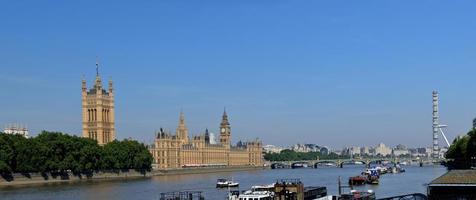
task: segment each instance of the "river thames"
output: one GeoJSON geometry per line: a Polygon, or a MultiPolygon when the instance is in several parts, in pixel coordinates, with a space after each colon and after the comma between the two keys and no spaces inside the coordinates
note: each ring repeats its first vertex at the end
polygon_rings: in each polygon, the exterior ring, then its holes
{"type": "MultiPolygon", "coordinates": [[[[33,199],[107,199],[125,199],[123,200],[140,199],[148,200],[155,199],[159,199],[160,193],[164,192],[188,190],[202,191],[206,200],[221,200],[225,199],[227,193],[227,189],[216,189],[215,186],[217,178],[229,178],[240,183],[240,190],[244,190],[248,189],[253,185],[261,185],[273,183],[278,179],[287,178],[299,178],[303,182],[305,186],[326,186],[329,194],[337,194],[338,190],[337,181],[341,175],[343,183],[347,183],[348,177],[358,175],[364,168],[360,166],[346,166],[343,168],[321,168],[315,169],[311,168],[297,169],[260,170],[203,174],[158,176],[146,179],[107,181],[94,181],[40,185],[19,186],[3,188],[0,188],[0,199],[16,199],[20,200],[33,199]]],[[[422,167],[412,166],[405,166],[406,172],[399,174],[386,174],[381,176],[379,185],[370,185],[355,187],[358,190],[374,190],[378,198],[411,193],[421,193],[426,194],[426,185],[432,180],[443,174],[448,170],[441,166],[426,166],[422,167]]]]}

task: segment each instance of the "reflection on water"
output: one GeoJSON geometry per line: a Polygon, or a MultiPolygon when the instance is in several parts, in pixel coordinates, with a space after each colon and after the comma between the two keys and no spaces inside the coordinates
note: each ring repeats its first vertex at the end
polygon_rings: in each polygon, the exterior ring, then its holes
{"type": "MultiPolygon", "coordinates": [[[[362,166],[346,166],[345,168],[293,169],[243,171],[239,172],[229,172],[209,174],[199,174],[159,176],[148,179],[143,179],[112,181],[95,181],[41,185],[0,188],[0,199],[106,199],[148,199],[158,199],[161,192],[165,192],[185,190],[195,190],[202,191],[206,199],[224,199],[228,189],[216,189],[215,186],[217,178],[230,178],[240,183],[240,190],[249,189],[252,185],[269,184],[274,182],[278,179],[285,178],[300,178],[306,186],[327,186],[329,194],[337,194],[337,180],[340,175],[345,184],[348,177],[358,175],[363,170],[362,166]]],[[[375,191],[378,197],[383,197],[417,192],[426,193],[426,184],[435,178],[446,172],[446,169],[440,166],[428,166],[423,168],[417,167],[407,167],[405,173],[399,174],[387,174],[382,176],[379,185],[372,185],[355,187],[360,190],[364,190],[371,189],[375,191]]]]}

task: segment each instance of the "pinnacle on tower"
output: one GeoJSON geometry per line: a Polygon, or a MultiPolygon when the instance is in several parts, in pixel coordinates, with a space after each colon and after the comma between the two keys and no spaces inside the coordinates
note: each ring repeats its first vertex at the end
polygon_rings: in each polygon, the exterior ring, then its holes
{"type": "Polygon", "coordinates": [[[112,93],[113,91],[113,82],[111,78],[109,81],[109,93],[112,93]]]}
{"type": "Polygon", "coordinates": [[[97,57],[96,64],[96,78],[94,87],[98,90],[102,90],[102,83],[101,79],[99,75],[99,61],[97,57]]]}
{"type": "Polygon", "coordinates": [[[183,111],[180,112],[179,122],[179,126],[183,126],[181,125],[185,126],[185,122],[184,115],[183,111]]]}
{"type": "Polygon", "coordinates": [[[186,128],[187,130],[187,126],[185,124],[185,114],[184,116],[183,111],[180,111],[179,123],[177,129],[178,132],[183,132],[187,131],[186,128]]]}
{"type": "Polygon", "coordinates": [[[221,125],[230,125],[228,121],[228,117],[226,112],[226,108],[225,108],[223,113],[221,125]]]}
{"type": "Polygon", "coordinates": [[[188,139],[188,130],[185,123],[185,120],[183,111],[180,112],[179,122],[176,133],[177,137],[184,140],[188,139]]]}
{"type": "Polygon", "coordinates": [[[82,91],[85,92],[87,91],[86,80],[85,80],[83,75],[82,82],[82,91]]]}
{"type": "Polygon", "coordinates": [[[99,76],[99,58],[100,57],[96,56],[96,76],[100,77],[99,76]]]}

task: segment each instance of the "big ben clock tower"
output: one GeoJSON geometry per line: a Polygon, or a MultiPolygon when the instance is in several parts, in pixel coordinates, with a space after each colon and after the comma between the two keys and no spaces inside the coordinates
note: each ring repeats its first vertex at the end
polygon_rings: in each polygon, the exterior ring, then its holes
{"type": "Polygon", "coordinates": [[[231,135],[231,131],[230,124],[228,121],[226,110],[225,110],[222,117],[222,121],[220,125],[220,143],[226,148],[230,148],[231,144],[231,139],[230,141],[231,135]]]}

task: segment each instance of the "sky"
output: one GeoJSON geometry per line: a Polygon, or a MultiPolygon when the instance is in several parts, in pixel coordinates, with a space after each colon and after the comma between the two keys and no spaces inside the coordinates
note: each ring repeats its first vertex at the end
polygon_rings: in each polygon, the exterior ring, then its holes
{"type": "Polygon", "coordinates": [[[153,140],[155,131],[161,127],[174,131],[182,109],[191,135],[202,133],[207,128],[217,134],[223,110],[226,106],[232,128],[232,142],[260,138],[264,143],[285,146],[297,143],[313,143],[333,147],[375,145],[381,142],[391,146],[401,143],[411,147],[430,146],[432,141],[432,90],[439,90],[441,122],[448,125],[446,132],[450,140],[468,131],[476,114],[476,11],[476,1],[395,0],[381,1],[343,1],[227,0],[99,1],[19,1],[0,1],[0,124],[17,123],[27,124],[32,135],[37,135],[41,130],[58,131],[77,135],[81,135],[81,78],[85,78],[90,88],[95,77],[96,56],[100,61],[100,72],[104,83],[112,78],[114,82],[116,110],[116,127],[118,139],[130,138],[149,143],[153,140]]]}

